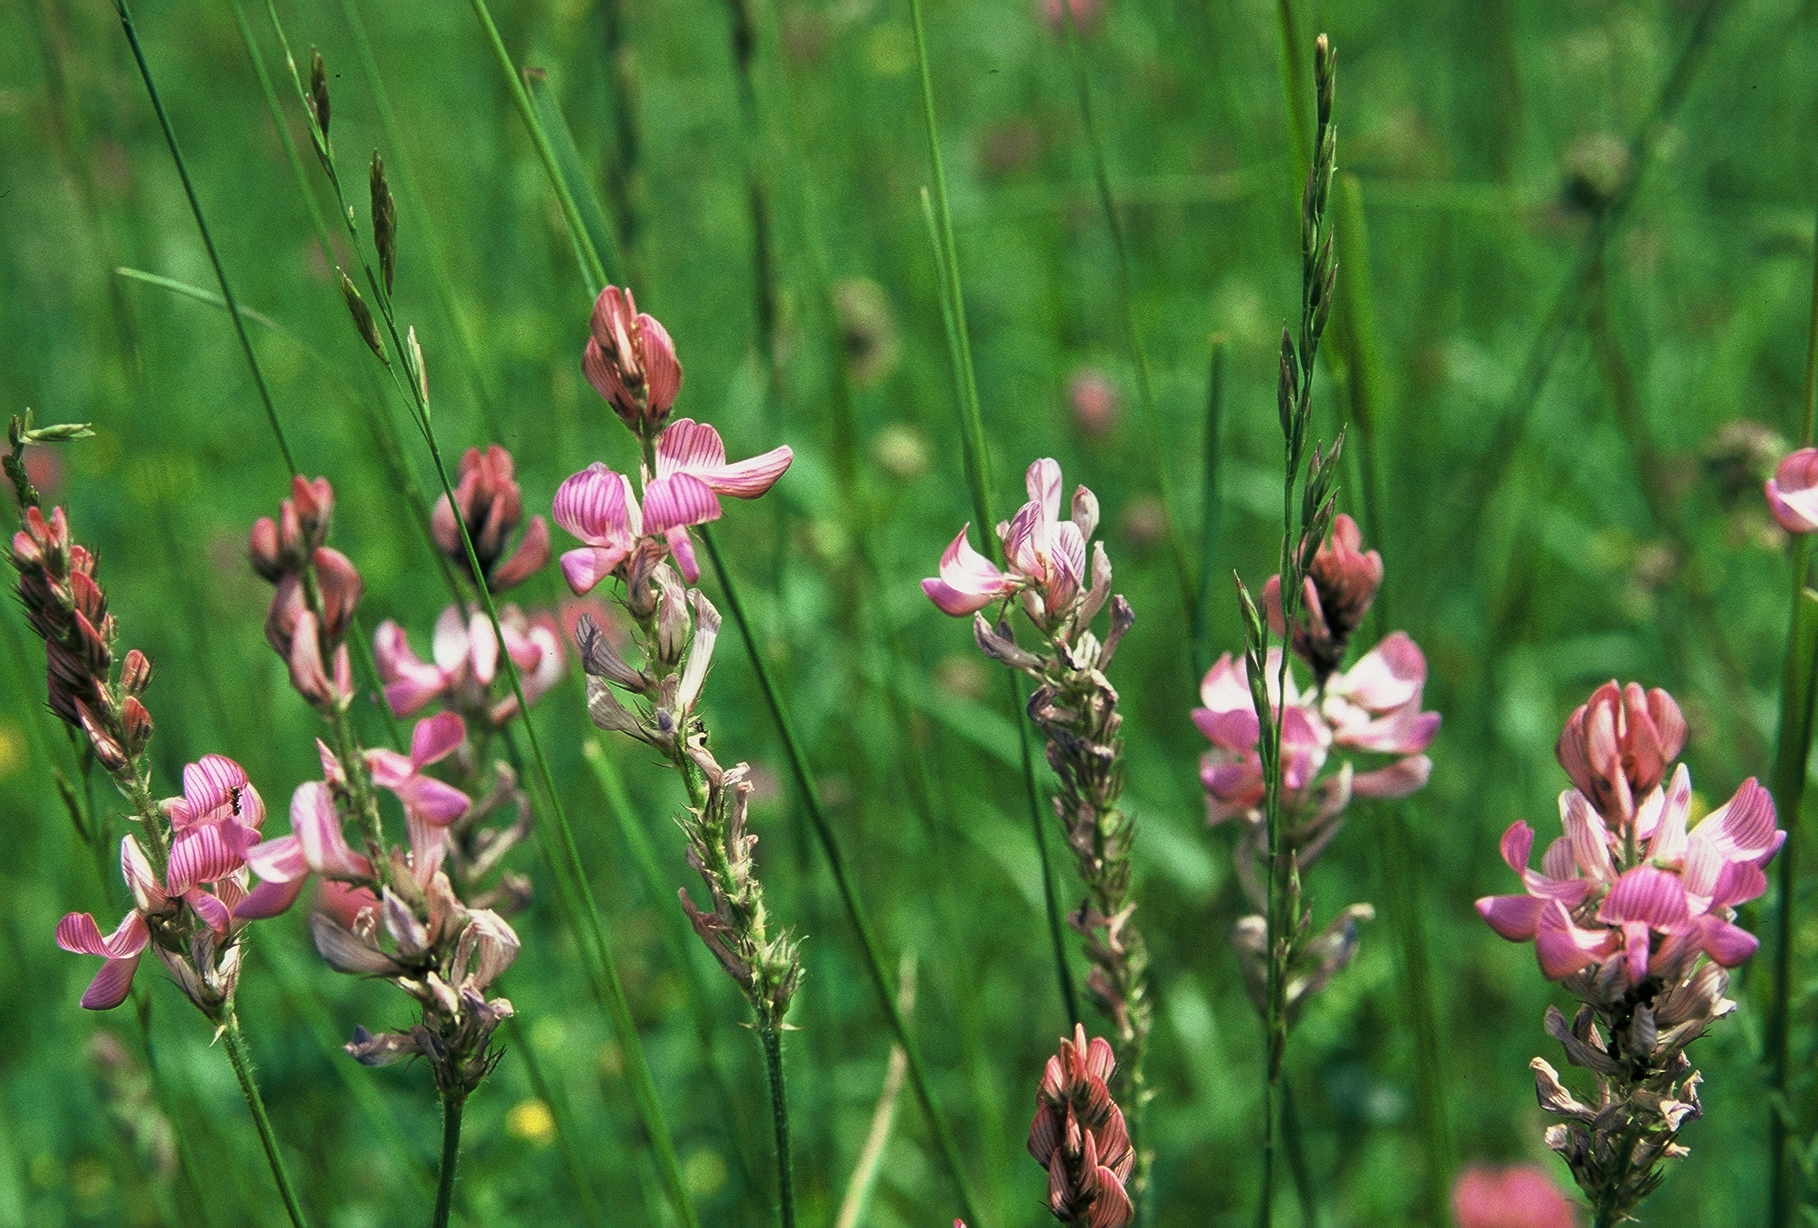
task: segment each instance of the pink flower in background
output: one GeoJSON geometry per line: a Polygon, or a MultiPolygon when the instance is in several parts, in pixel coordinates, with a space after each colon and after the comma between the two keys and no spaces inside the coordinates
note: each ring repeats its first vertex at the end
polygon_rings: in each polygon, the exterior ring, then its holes
{"type": "Polygon", "coordinates": [[[1039,597],[1042,611],[1058,615],[1079,595],[1086,570],[1086,540],[1096,523],[1096,502],[1082,486],[1075,497],[1073,520],[1060,520],[1062,481],[1059,463],[1045,458],[1034,462],[1025,473],[1029,499],[1010,520],[997,526],[1009,569],[1003,572],[968,544],[968,524],[942,554],[939,577],[922,580],[923,590],[941,611],[958,617],[974,613],[997,599],[1027,591],[1039,597]]]}
{"type": "Polygon", "coordinates": [[[1082,34],[1095,27],[1102,13],[1103,0],[1040,0],[1040,9],[1043,19],[1054,32],[1061,33],[1065,31],[1066,14],[1062,4],[1069,6],[1077,28],[1082,34]]]}
{"type": "Polygon", "coordinates": [[[608,285],[596,300],[583,359],[583,371],[592,387],[611,404],[616,414],[643,439],[661,430],[679,391],[684,376],[671,339],[659,321],[638,311],[630,290],[608,285]]]}
{"type": "MultiPolygon", "coordinates": [[[[1377,551],[1362,552],[1361,530],[1350,516],[1341,513],[1335,519],[1330,537],[1317,548],[1304,583],[1301,604],[1293,636],[1294,652],[1313,669],[1317,681],[1322,681],[1341,665],[1352,634],[1360,626],[1380,586],[1383,573],[1382,559],[1377,551]]],[[[1265,583],[1263,598],[1272,632],[1279,637],[1285,634],[1279,574],[1265,583]]]]}
{"type": "MultiPolygon", "coordinates": [[[[1255,810],[1265,802],[1265,784],[1258,748],[1260,728],[1244,666],[1227,653],[1220,657],[1201,683],[1202,706],[1192,712],[1194,722],[1213,745],[1202,761],[1201,780],[1207,792],[1210,822],[1214,825],[1255,810]]],[[[1326,761],[1333,734],[1318,713],[1296,689],[1290,677],[1283,735],[1283,783],[1290,809],[1302,804],[1305,794],[1326,761]]],[[[1272,691],[1280,661],[1280,649],[1271,649],[1265,668],[1272,691]]]]}
{"type": "Polygon", "coordinates": [[[582,595],[619,570],[647,538],[660,540],[660,549],[674,552],[680,570],[691,584],[700,577],[687,527],[719,519],[721,495],[753,500],[769,490],[793,462],[793,450],[785,445],[742,462],[728,463],[722,439],[713,427],[685,418],[672,422],[657,441],[655,451],[656,474],[647,481],[641,507],[629,479],[597,463],[567,479],[557,491],[553,512],[557,523],[586,544],[561,556],[564,574],[575,595],[582,595]]]}
{"type": "Polygon", "coordinates": [[[1457,1228],[1578,1228],[1578,1211],[1543,1168],[1531,1164],[1499,1169],[1479,1164],[1468,1165],[1453,1185],[1452,1202],[1457,1228]]]}
{"type": "Polygon", "coordinates": [[[1558,981],[1621,954],[1627,983],[1639,983],[1652,974],[1669,983],[1702,954],[1725,968],[1741,965],[1757,950],[1757,939],[1733,924],[1734,908],[1766,893],[1765,869],[1786,837],[1777,827],[1772,798],[1751,777],[1724,806],[1688,828],[1691,805],[1690,772],[1681,764],[1667,787],[1654,789],[1635,810],[1633,838],[1636,857],[1628,858],[1629,837],[1611,829],[1579,790],[1566,790],[1559,801],[1564,834],[1547,847],[1539,874],[1527,866],[1534,834],[1523,821],[1512,825],[1501,842],[1505,862],[1523,878],[1524,895],[1483,897],[1476,908],[1497,933],[1512,941],[1534,941],[1543,975],[1558,981]]]}
{"type": "Polygon", "coordinates": [[[1068,384],[1067,398],[1076,424],[1085,435],[1097,438],[1110,435],[1119,415],[1119,399],[1111,380],[1101,371],[1095,368],[1086,368],[1077,372],[1068,384]]]}
{"type": "Polygon", "coordinates": [[[1329,677],[1320,711],[1332,731],[1334,744],[1342,748],[1398,756],[1390,765],[1354,774],[1350,785],[1354,795],[1392,799],[1408,796],[1426,784],[1432,761],[1423,753],[1436,735],[1441,722],[1440,713],[1421,711],[1426,669],[1424,654],[1408,635],[1394,631],[1344,673],[1329,677]]]}
{"type": "Polygon", "coordinates": [[[447,845],[447,827],[466,813],[472,800],[455,787],[424,774],[423,769],[455,753],[466,739],[465,723],[457,713],[444,712],[416,723],[413,733],[410,756],[380,747],[365,751],[374,784],[393,792],[403,804],[412,852],[413,871],[419,885],[426,885],[440,864],[447,845]]]}
{"type": "Polygon", "coordinates": [[[1777,468],[1774,476],[1765,483],[1765,495],[1771,512],[1782,527],[1790,533],[1808,534],[1818,530],[1818,447],[1798,449],[1785,458],[1777,468]]]}
{"type": "Polygon", "coordinates": [[[490,591],[501,592],[522,582],[547,562],[551,551],[547,523],[542,516],[533,516],[519,545],[507,555],[507,548],[522,518],[522,498],[511,453],[496,443],[485,450],[470,447],[462,457],[453,504],[445,494],[437,501],[432,517],[432,531],[438,550],[465,570],[467,559],[459,528],[464,521],[481,567],[482,577],[490,591]]]}
{"type": "MultiPolygon", "coordinates": [[[[482,710],[494,726],[502,725],[518,712],[515,694],[492,704],[488,690],[499,675],[499,641],[486,614],[474,609],[464,617],[460,606],[449,605],[437,620],[432,643],[432,659],[426,663],[415,655],[402,628],[388,619],[375,632],[375,660],[388,704],[396,715],[411,715],[437,700],[469,713],[482,710]]],[[[562,677],[564,655],[554,620],[545,614],[527,617],[514,605],[505,605],[498,610],[505,648],[518,669],[526,700],[533,705],[562,677]]]]}

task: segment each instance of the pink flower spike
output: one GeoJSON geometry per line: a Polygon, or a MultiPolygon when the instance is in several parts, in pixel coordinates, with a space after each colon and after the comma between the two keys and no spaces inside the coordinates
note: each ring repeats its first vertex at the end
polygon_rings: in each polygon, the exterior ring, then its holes
{"type": "Polygon", "coordinates": [[[1778,465],[1774,477],[1766,482],[1764,490],[1769,507],[1776,520],[1789,533],[1808,534],[1818,530],[1818,447],[1797,449],[1778,465]]]}
{"type": "Polygon", "coordinates": [[[940,562],[940,578],[922,580],[923,590],[942,612],[958,617],[972,614],[997,599],[1015,592],[1021,586],[1018,578],[1001,571],[984,556],[972,548],[967,539],[969,523],[946,548],[940,562]]]}
{"type": "MultiPolygon", "coordinates": [[[[789,467],[793,459],[792,449],[785,445],[748,460],[728,464],[722,439],[712,426],[683,417],[670,423],[656,443],[656,477],[658,481],[675,474],[689,474],[698,479],[714,494],[753,499],[767,492],[789,467]]],[[[646,513],[651,495],[646,488],[646,513]]]]}

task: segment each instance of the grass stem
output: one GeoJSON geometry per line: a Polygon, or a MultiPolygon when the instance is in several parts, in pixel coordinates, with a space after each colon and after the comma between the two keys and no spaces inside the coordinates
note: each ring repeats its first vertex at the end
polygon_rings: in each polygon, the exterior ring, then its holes
{"type": "Polygon", "coordinates": [[[448,1228],[459,1157],[462,1122],[466,1093],[458,1090],[444,1093],[442,1099],[443,1111],[442,1149],[439,1170],[437,1195],[432,1221],[432,1228],[448,1228]]]}

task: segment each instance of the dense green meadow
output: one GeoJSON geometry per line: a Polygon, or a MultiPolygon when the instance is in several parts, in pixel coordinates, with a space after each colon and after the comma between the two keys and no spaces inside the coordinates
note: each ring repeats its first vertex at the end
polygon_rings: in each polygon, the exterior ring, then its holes
{"type": "MultiPolygon", "coordinates": [[[[1759,486],[1801,434],[1812,310],[1818,7],[1800,0],[1106,0],[1077,38],[1124,255],[1103,210],[1068,37],[1032,0],[928,0],[927,59],[997,513],[1021,503],[1023,468],[1045,455],[1098,494],[1104,542],[1137,620],[1109,673],[1121,699],[1135,884],[1153,982],[1150,1223],[1163,1228],[1256,1222],[1264,1042],[1227,936],[1244,911],[1228,826],[1208,829],[1193,708],[1207,666],[1244,645],[1232,570],[1255,591],[1279,566],[1283,445],[1275,404],[1280,329],[1300,316],[1299,220],[1317,31],[1338,47],[1338,303],[1313,386],[1317,433],[1351,424],[1337,495],[1387,568],[1364,643],[1400,627],[1426,651],[1425,708],[1443,713],[1428,787],[1403,802],[1354,801],[1344,830],[1305,879],[1316,922],[1370,900],[1358,959],[1305,1009],[1286,1062],[1303,1174],[1323,1225],[1443,1224],[1452,1174],[1467,1162],[1562,1164],[1544,1146],[1529,1059],[1564,1063],[1540,1021],[1565,995],[1472,910],[1476,897],[1518,890],[1497,841],[1518,817],[1554,837],[1565,717],[1610,677],[1668,688],[1683,706],[1698,808],[1773,770],[1793,568],[1759,486]],[[1087,370],[1109,378],[1115,409],[1082,416],[1068,389],[1087,370]]],[[[1041,1067],[1068,1026],[1056,978],[1015,712],[995,666],[918,588],[973,508],[936,251],[921,193],[935,184],[909,0],[496,0],[502,42],[571,134],[603,270],[667,327],[687,374],[675,413],[714,423],[736,459],[788,443],[796,461],[763,501],[730,501],[714,529],[891,975],[909,974],[910,1025],[977,1198],[976,1228],[1052,1223],[1026,1139],[1041,1067]]],[[[318,776],[318,722],[263,639],[268,586],[247,566],[247,531],[289,494],[289,474],[120,19],[105,0],[0,0],[0,415],[94,424],[94,438],[43,448],[39,485],[96,551],[122,640],[156,662],[150,760],[161,797],[205,751],[242,763],[283,834],[293,788],[318,776]]],[[[120,797],[45,707],[45,652],[10,598],[0,613],[0,1226],[287,1223],[231,1065],[156,960],[125,1005],[102,1015],[77,1006],[96,964],[53,945],[58,918],[87,909],[109,930],[128,904],[113,852],[85,844],[55,781],[122,830],[120,797]]],[[[368,235],[367,162],[381,151],[398,207],[396,312],[421,340],[441,452],[497,441],[513,451],[528,515],[589,461],[635,467],[635,445],[579,370],[593,294],[556,194],[473,8],[459,0],[278,3],[300,70],[322,49],[340,177],[368,235]]],[[[400,621],[421,652],[449,594],[419,515],[440,485],[401,391],[351,327],[334,264],[358,273],[263,0],[143,0],[136,28],[297,468],[335,483],[334,542],[363,572],[362,628],[400,621]],[[288,130],[282,140],[235,10],[238,5],[288,130]]],[[[649,748],[591,726],[577,670],[532,708],[701,1222],[735,1228],[774,1224],[770,1115],[749,1009],[676,908],[686,886],[679,780],[649,748]]],[[[771,917],[802,940],[804,974],[785,1035],[798,1217],[831,1225],[849,1193],[874,1228],[946,1226],[963,1208],[922,1105],[891,1066],[892,1033],[742,639],[727,620],[703,706],[721,762],[754,764],[752,820],[771,917]],[[850,1190],[882,1097],[896,1102],[888,1140],[850,1190]]],[[[679,1224],[636,1114],[623,1051],[551,888],[552,834],[540,825],[509,863],[534,881],[495,1071],[468,1102],[454,1222],[475,1226],[679,1224]]],[[[340,1051],[354,1031],[410,1021],[397,991],[323,966],[301,906],[248,932],[238,1009],[285,1160],[314,1225],[367,1228],[428,1221],[441,1135],[434,1088],[418,1064],[366,1070],[340,1051]]],[[[1694,1046],[1705,1111],[1642,1222],[1659,1227],[1765,1223],[1771,1099],[1764,1058],[1779,890],[1741,911],[1764,947],[1731,981],[1739,1010],[1694,1046]]],[[[1808,891],[1793,937],[1790,1112],[1810,1144],[1818,913],[1808,891]]],[[[553,565],[510,598],[549,610],[570,596],[553,565]]],[[[1068,909],[1080,890],[1050,817],[1054,885],[1068,909]]],[[[366,744],[391,744],[380,705],[353,705],[366,744]]],[[[1275,1222],[1306,1222],[1284,1167],[1275,1222]]],[[[702,588],[727,608],[704,550],[702,588]]]]}

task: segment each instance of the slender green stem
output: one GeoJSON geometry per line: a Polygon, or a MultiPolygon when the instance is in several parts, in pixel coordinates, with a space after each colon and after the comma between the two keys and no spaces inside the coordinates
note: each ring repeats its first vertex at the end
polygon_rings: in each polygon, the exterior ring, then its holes
{"type": "Polygon", "coordinates": [[[1210,361],[1202,475],[1200,587],[1192,633],[1194,680],[1195,684],[1212,666],[1211,633],[1212,582],[1217,572],[1215,561],[1218,545],[1221,508],[1219,478],[1222,462],[1222,431],[1227,343],[1222,336],[1214,340],[1210,361]]]}
{"type": "Polygon", "coordinates": [[[1283,1143],[1300,1210],[1302,1228],[1316,1228],[1318,1221],[1318,1206],[1316,1190],[1304,1151],[1300,1121],[1290,1082],[1284,1079],[1281,1086],[1283,1143]]]}
{"type": "MultiPolygon", "coordinates": [[[[578,236],[587,234],[576,201],[563,178],[554,150],[494,21],[485,0],[472,0],[472,7],[503,74],[509,91],[537,151],[571,232],[578,236]]],[[[606,284],[606,274],[597,251],[590,241],[580,245],[584,272],[590,297],[597,297],[606,284]]]]}
{"type": "Polygon", "coordinates": [[[1172,482],[1167,463],[1169,452],[1163,445],[1163,432],[1154,395],[1149,363],[1135,316],[1133,281],[1126,232],[1111,189],[1103,143],[1099,133],[1091,96],[1090,83],[1071,2],[1060,3],[1076,91],[1097,191],[1113,242],[1119,293],[1126,339],[1136,371],[1138,400],[1155,468],[1158,498],[1181,593],[1187,628],[1197,626],[1199,591],[1176,516],[1172,482]]]}
{"type": "Polygon", "coordinates": [[[464,1091],[446,1092],[442,1097],[443,1109],[442,1148],[436,1201],[432,1221],[432,1228],[447,1228],[451,1211],[459,1157],[462,1120],[466,1095],[464,1091]]]}
{"type": "MultiPolygon", "coordinates": [[[[1779,882],[1771,1006],[1766,1031],[1766,1045],[1771,1072],[1769,1113],[1770,1225],[1789,1223],[1792,1192],[1786,1157],[1791,1109],[1786,1099],[1790,1066],[1792,959],[1797,883],[1796,837],[1813,734],[1814,694],[1818,692],[1818,655],[1813,642],[1818,635],[1818,621],[1811,618],[1805,589],[1810,551],[1808,537],[1795,536],[1789,552],[1793,566],[1792,611],[1783,666],[1780,724],[1772,779],[1773,795],[1787,840],[1779,855],[1779,882]]],[[[1818,424],[1818,263],[1815,259],[1801,419],[1800,446],[1811,447],[1818,424]]]]}
{"type": "Polygon", "coordinates": [[[221,1038],[253,1118],[275,1182],[293,1228],[307,1228],[307,1221],[291,1185],[263,1100],[253,1076],[250,1060],[237,1018],[230,1012],[221,1025],[221,1038]]]}
{"type": "Polygon", "coordinates": [[[127,0],[114,0],[116,10],[177,170],[190,206],[255,383],[260,398],[288,469],[294,475],[297,469],[253,348],[229,281],[192,182],[176,136],[162,102],[143,52],[127,0]]]}
{"type": "MultiPolygon", "coordinates": [[[[974,514],[989,556],[1002,563],[1002,547],[995,534],[986,466],[987,453],[970,352],[960,344],[960,323],[955,305],[961,298],[957,255],[941,241],[943,231],[926,188],[921,195],[923,211],[938,268],[939,299],[957,388],[963,456],[974,503],[974,514]]],[[[1045,912],[1060,994],[1070,1027],[1083,1020],[1068,959],[1061,912],[1054,885],[1052,863],[1047,844],[1047,822],[1020,685],[1013,673],[1007,675],[1012,701],[1011,716],[1019,735],[1020,760],[1032,831],[1041,867],[1045,912]]],[[[945,231],[950,234],[950,218],[945,231]]]]}
{"type": "Polygon", "coordinates": [[[898,1041],[908,1056],[911,1082],[929,1120],[950,1175],[955,1184],[967,1222],[976,1228],[985,1223],[949,1126],[936,1101],[916,1043],[896,1003],[866,911],[851,880],[846,862],[825,814],[805,754],[762,655],[733,578],[722,557],[710,525],[702,525],[701,537],[720,580],[724,597],[745,642],[749,658],[782,741],[800,796],[830,867],[846,911],[858,935],[874,990],[898,1041]]]}
{"type": "Polygon", "coordinates": [[[790,1147],[790,1136],[780,1033],[774,1024],[764,1022],[759,1024],[759,1033],[765,1056],[767,1083],[771,1102],[776,1156],[780,1221],[782,1228],[795,1228],[790,1147]]]}

